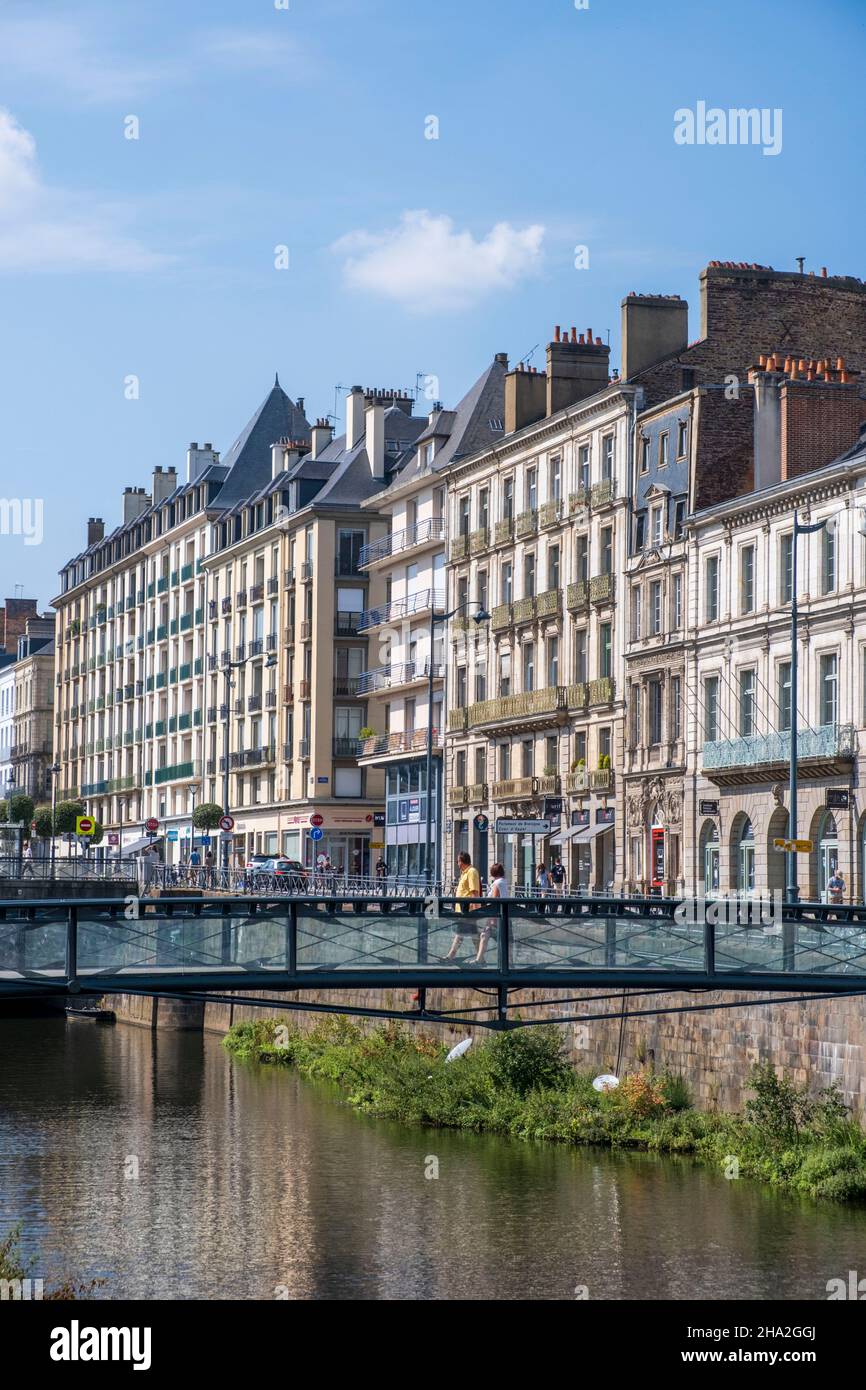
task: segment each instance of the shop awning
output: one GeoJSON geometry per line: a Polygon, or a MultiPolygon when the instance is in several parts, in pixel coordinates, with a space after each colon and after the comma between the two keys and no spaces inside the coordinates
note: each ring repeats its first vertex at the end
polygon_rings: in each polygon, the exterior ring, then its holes
{"type": "Polygon", "coordinates": [[[613,831],[614,825],[610,823],[603,823],[580,828],[578,832],[572,839],[572,843],[578,844],[582,844],[590,842],[599,835],[609,831],[613,831]]]}
{"type": "Polygon", "coordinates": [[[564,845],[572,841],[578,836],[582,835],[589,827],[583,826],[571,826],[551,836],[549,843],[552,845],[564,845]]]}
{"type": "Polygon", "coordinates": [[[161,835],[145,836],[121,847],[121,857],[125,857],[139,853],[151,845],[155,844],[163,838],[162,834],[161,835]]]}

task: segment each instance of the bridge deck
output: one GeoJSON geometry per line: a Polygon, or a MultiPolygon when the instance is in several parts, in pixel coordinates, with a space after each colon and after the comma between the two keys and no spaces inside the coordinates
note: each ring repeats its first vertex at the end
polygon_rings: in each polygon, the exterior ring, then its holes
{"type": "Polygon", "coordinates": [[[141,898],[0,901],[0,995],[84,988],[106,993],[256,989],[285,990],[467,985],[582,987],[614,985],[701,989],[866,990],[866,906],[795,905],[761,921],[757,904],[724,902],[706,912],[704,903],[638,898],[531,898],[473,904],[468,914],[455,899],[280,897],[141,898]],[[484,963],[473,961],[481,928],[491,931],[484,963]],[[456,931],[463,934],[457,961],[446,958],[456,931]]]}

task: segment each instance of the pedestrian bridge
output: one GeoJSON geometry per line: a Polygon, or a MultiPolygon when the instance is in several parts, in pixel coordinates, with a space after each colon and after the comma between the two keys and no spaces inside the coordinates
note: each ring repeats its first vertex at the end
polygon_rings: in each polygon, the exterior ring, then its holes
{"type": "Polygon", "coordinates": [[[597,987],[845,992],[866,991],[866,906],[803,903],[761,914],[758,903],[647,898],[532,897],[473,903],[470,913],[454,898],[347,897],[336,889],[331,896],[180,897],[56,900],[0,899],[0,996],[88,991],[193,994],[246,990],[282,991],[362,988],[495,987],[501,998],[507,989],[597,987]],[[485,960],[473,960],[482,927],[490,933],[485,960]],[[457,929],[464,932],[456,960],[446,958],[457,929]]]}

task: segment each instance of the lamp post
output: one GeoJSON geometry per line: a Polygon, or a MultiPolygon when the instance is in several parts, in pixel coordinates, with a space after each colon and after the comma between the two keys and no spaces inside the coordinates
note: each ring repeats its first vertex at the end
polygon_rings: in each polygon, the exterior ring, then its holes
{"type": "Polygon", "coordinates": [[[54,878],[55,866],[56,807],[57,791],[57,779],[61,772],[61,764],[55,763],[49,766],[48,771],[51,776],[51,846],[50,857],[51,877],[54,878]]]}
{"type": "MultiPolygon", "coordinates": [[[[828,518],[809,524],[801,523],[795,509],[792,540],[791,605],[791,687],[789,795],[788,838],[790,842],[796,839],[798,811],[797,789],[798,755],[797,701],[798,695],[798,610],[797,606],[798,554],[797,542],[800,535],[815,533],[827,527],[828,518]]],[[[786,898],[787,904],[797,904],[799,897],[797,878],[797,854],[792,850],[787,853],[786,898]]]]}
{"type": "MultiPolygon", "coordinates": [[[[230,692],[233,684],[232,673],[246,665],[249,661],[259,659],[260,653],[255,653],[238,660],[226,663],[223,668],[225,683],[223,746],[224,752],[223,787],[223,812],[226,817],[230,814],[230,779],[229,766],[230,726],[229,722],[230,712],[230,692]]],[[[276,652],[270,652],[264,664],[264,669],[273,669],[279,663],[276,652]]],[[[227,838],[223,842],[223,868],[227,870],[229,866],[229,842],[227,838]]]]}
{"type": "MultiPolygon", "coordinates": [[[[434,650],[436,625],[445,623],[459,612],[474,603],[478,603],[478,612],[471,616],[477,625],[490,620],[490,614],[478,600],[465,600],[448,612],[436,613],[435,596],[431,588],[431,603],[429,638],[428,681],[428,709],[426,751],[426,811],[425,886],[429,889],[433,881],[432,868],[432,834],[433,760],[434,736],[433,721],[434,683],[434,650]]],[[[441,871],[439,850],[442,842],[442,816],[440,808],[437,824],[437,864],[441,871]]]]}
{"type": "Polygon", "coordinates": [[[200,783],[195,781],[188,784],[188,789],[192,797],[191,820],[190,826],[191,830],[190,848],[189,852],[188,863],[190,862],[192,853],[195,847],[195,819],[194,821],[196,799],[200,788],[200,783]]]}

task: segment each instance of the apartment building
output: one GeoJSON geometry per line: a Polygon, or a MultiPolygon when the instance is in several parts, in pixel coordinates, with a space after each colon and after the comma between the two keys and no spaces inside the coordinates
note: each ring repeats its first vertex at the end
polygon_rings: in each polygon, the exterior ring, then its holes
{"type": "Polygon", "coordinates": [[[639,392],[609,379],[607,346],[596,336],[557,329],[547,349],[546,373],[519,367],[505,378],[505,435],[499,443],[447,467],[449,522],[448,604],[464,613],[451,621],[448,648],[448,738],[446,752],[446,867],[465,848],[485,874],[492,856],[502,861],[512,882],[529,882],[538,860],[561,852],[575,884],[607,889],[617,878],[618,835],[614,797],[616,769],[621,763],[623,633],[615,577],[624,571],[627,548],[631,433],[639,392]],[[494,833],[497,819],[550,818],[552,837],[494,833]],[[489,623],[473,620],[477,609],[491,613],[489,623]]]}
{"type": "Polygon", "coordinates": [[[44,801],[50,794],[50,768],[53,750],[54,667],[54,642],[55,620],[53,615],[26,618],[23,635],[18,637],[14,676],[12,719],[13,732],[10,753],[11,773],[8,790],[26,794],[36,802],[44,801]]]}
{"type": "Polygon", "coordinates": [[[15,684],[14,657],[4,652],[0,652],[0,800],[4,800],[14,788],[14,776],[11,757],[11,751],[14,739],[15,684]]]}
{"type": "Polygon", "coordinates": [[[427,421],[412,415],[412,399],[405,391],[353,388],[346,400],[346,433],[335,440],[331,424],[320,419],[312,429],[310,445],[292,438],[279,439],[272,451],[270,483],[257,495],[244,499],[215,526],[213,551],[206,565],[212,584],[207,767],[209,794],[221,801],[222,741],[227,726],[236,855],[253,852],[281,853],[309,864],[325,854],[337,869],[352,874],[370,874],[373,845],[383,813],[383,771],[358,764],[359,736],[370,720],[365,692],[373,687],[370,641],[361,619],[386,597],[385,581],[361,566],[362,555],[381,541],[388,523],[369,504],[416,453],[416,442],[427,421]],[[245,664],[233,674],[228,726],[216,706],[225,699],[220,671],[231,660],[245,664]],[[316,842],[309,835],[311,815],[321,816],[322,839],[316,842]],[[263,649],[278,656],[275,668],[258,660],[263,649]]]}
{"type": "Polygon", "coordinates": [[[427,861],[427,761],[428,727],[433,731],[433,784],[431,814],[431,874],[438,879],[440,868],[435,859],[441,831],[441,765],[444,740],[443,702],[444,696],[443,624],[435,618],[446,610],[446,488],[443,472],[449,465],[495,443],[504,433],[504,386],[508,355],[499,353],[452,411],[435,404],[413,450],[387,487],[362,505],[387,520],[387,533],[361,549],[359,565],[367,575],[377,574],[384,587],[384,602],[361,615],[360,630],[380,654],[382,663],[363,672],[347,670],[348,683],[366,703],[366,734],[361,743],[360,767],[380,769],[384,776],[385,815],[376,846],[392,873],[402,876],[424,874],[427,861]]]}
{"type": "Polygon", "coordinates": [[[118,835],[120,850],[132,853],[143,844],[143,823],[148,816],[158,817],[167,860],[175,860],[190,846],[192,812],[203,791],[208,593],[204,562],[211,545],[213,522],[244,493],[258,492],[270,475],[272,439],[309,432],[301,401],[293,403],[277,382],[222,462],[209,443],[189,445],[185,480],[179,481],[174,467],[154,469],[151,490],[126,488],[121,525],[108,535],[100,517],[88,520],[88,547],[63,568],[58,598],[57,693],[55,756],[61,766],[60,795],[84,799],[90,813],[118,835]]]}
{"type": "Polygon", "coordinates": [[[812,853],[796,856],[801,896],[820,899],[835,868],[842,868],[850,894],[861,900],[866,892],[866,805],[861,803],[866,716],[866,435],[857,433],[866,417],[859,375],[846,367],[845,359],[795,358],[763,353],[749,375],[754,407],[754,488],[728,502],[697,511],[688,528],[689,566],[693,576],[689,623],[692,637],[686,679],[689,761],[684,815],[688,833],[687,878],[689,889],[744,893],[784,888],[786,857],[774,848],[774,839],[787,837],[792,699],[791,601],[793,593],[793,520],[825,524],[818,532],[798,538],[798,835],[813,842],[812,853]]]}

